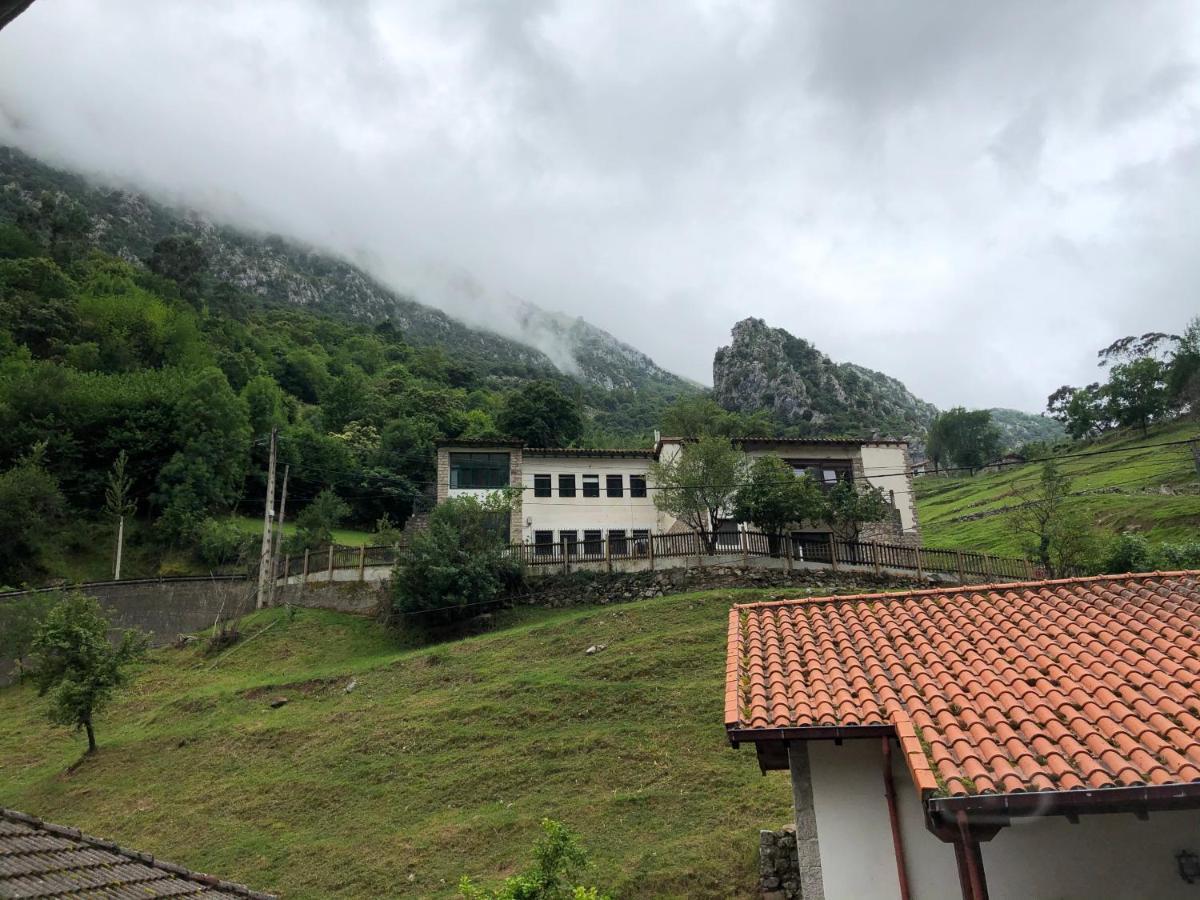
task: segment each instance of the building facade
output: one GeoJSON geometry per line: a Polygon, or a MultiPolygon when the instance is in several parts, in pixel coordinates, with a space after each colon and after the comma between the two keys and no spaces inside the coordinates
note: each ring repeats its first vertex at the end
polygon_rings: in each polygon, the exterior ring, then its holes
{"type": "MultiPolygon", "coordinates": [[[[507,532],[512,543],[579,545],[589,556],[602,540],[637,542],[650,534],[680,531],[684,525],[655,507],[651,471],[654,461],[667,462],[682,450],[688,438],[662,438],[650,449],[600,449],[526,448],[515,442],[443,441],[438,446],[437,477],[437,503],[458,495],[484,497],[497,490],[516,488],[507,532]]],[[[864,526],[862,539],[919,546],[920,539],[906,442],[885,440],[782,439],[745,439],[737,442],[750,458],[777,454],[799,475],[808,474],[827,487],[844,479],[881,488],[894,512],[888,520],[864,526]]],[[[796,534],[827,533],[828,527],[819,523],[795,523],[796,534]]],[[[738,528],[753,528],[752,522],[724,526],[735,539],[738,528]]]]}

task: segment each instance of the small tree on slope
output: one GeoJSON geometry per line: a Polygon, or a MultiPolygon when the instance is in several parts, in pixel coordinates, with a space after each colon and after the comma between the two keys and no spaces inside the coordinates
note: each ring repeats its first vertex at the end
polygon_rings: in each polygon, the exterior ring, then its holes
{"type": "Polygon", "coordinates": [[[50,721],[86,730],[89,754],[97,750],[93,722],[94,715],[129,678],[128,666],[144,653],[145,637],[131,630],[124,632],[120,644],[115,646],[107,639],[108,623],[97,601],[79,594],[69,594],[49,611],[39,628],[33,643],[34,659],[34,676],[41,695],[50,694],[50,721]]]}

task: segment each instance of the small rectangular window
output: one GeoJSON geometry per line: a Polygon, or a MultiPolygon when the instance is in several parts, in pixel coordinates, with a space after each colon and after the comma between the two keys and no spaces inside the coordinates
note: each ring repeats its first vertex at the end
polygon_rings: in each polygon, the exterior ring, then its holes
{"type": "Polygon", "coordinates": [[[627,555],[628,551],[627,541],[625,532],[622,528],[621,530],[609,530],[608,535],[611,556],[616,557],[621,557],[627,555]]]}
{"type": "Polygon", "coordinates": [[[559,474],[559,496],[563,498],[574,498],[576,495],[576,483],[574,474],[559,474]]]}
{"type": "Polygon", "coordinates": [[[610,474],[606,476],[606,491],[608,497],[623,497],[623,476],[619,474],[610,474]]]}
{"type": "Polygon", "coordinates": [[[595,474],[586,474],[582,476],[582,495],[585,497],[600,497],[599,480],[599,476],[595,474]]]}
{"type": "Polygon", "coordinates": [[[534,549],[535,555],[542,556],[553,554],[554,546],[554,535],[553,531],[547,530],[537,530],[534,535],[534,549]]]}
{"type": "Polygon", "coordinates": [[[534,474],[534,496],[540,498],[544,497],[546,498],[551,497],[551,476],[548,474],[534,474]]]}
{"type": "Polygon", "coordinates": [[[603,552],[603,534],[601,530],[598,529],[594,530],[586,530],[583,532],[584,538],[584,554],[593,557],[599,557],[603,552]]]}
{"type": "Polygon", "coordinates": [[[650,548],[650,533],[648,529],[633,529],[632,534],[633,554],[639,557],[645,557],[649,556],[650,548]]]}
{"type": "Polygon", "coordinates": [[[578,532],[575,530],[560,530],[559,534],[561,543],[566,554],[570,556],[576,556],[578,553],[578,532]]]}
{"type": "Polygon", "coordinates": [[[630,475],[630,496],[636,498],[645,498],[647,495],[647,484],[645,475],[630,475]]]}

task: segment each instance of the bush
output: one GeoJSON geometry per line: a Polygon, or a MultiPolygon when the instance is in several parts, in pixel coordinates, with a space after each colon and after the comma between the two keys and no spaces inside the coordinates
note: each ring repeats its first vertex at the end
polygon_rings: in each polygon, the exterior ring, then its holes
{"type": "Polygon", "coordinates": [[[522,577],[521,563],[507,554],[507,531],[498,524],[506,521],[511,507],[507,497],[496,495],[483,503],[471,497],[454,498],[438,506],[431,512],[427,528],[414,534],[409,544],[400,554],[393,575],[394,597],[393,610],[423,626],[455,623],[484,612],[498,604],[504,592],[520,584],[522,577]]]}
{"type": "Polygon", "coordinates": [[[329,488],[323,490],[301,511],[296,520],[297,533],[286,541],[287,552],[297,554],[333,543],[333,530],[350,514],[350,506],[329,488]]]}
{"type": "Polygon", "coordinates": [[[232,521],[209,518],[202,522],[198,530],[197,541],[197,551],[202,561],[210,566],[217,566],[243,562],[255,556],[257,547],[262,540],[259,536],[245,532],[232,521]]]}
{"type": "Polygon", "coordinates": [[[1165,543],[1160,546],[1161,563],[1163,568],[1174,569],[1191,569],[1200,568],[1200,542],[1193,541],[1181,543],[1165,543]]]}
{"type": "Polygon", "coordinates": [[[1113,538],[1102,560],[1103,571],[1114,574],[1161,570],[1200,568],[1200,542],[1193,542],[1152,544],[1142,535],[1126,533],[1113,538]]]}
{"type": "Polygon", "coordinates": [[[583,886],[577,883],[589,864],[586,852],[579,843],[577,836],[559,822],[544,818],[541,824],[543,836],[534,847],[535,864],[529,870],[509,878],[497,890],[488,890],[476,887],[467,876],[462,877],[459,887],[464,900],[608,900],[596,887],[583,886]]]}

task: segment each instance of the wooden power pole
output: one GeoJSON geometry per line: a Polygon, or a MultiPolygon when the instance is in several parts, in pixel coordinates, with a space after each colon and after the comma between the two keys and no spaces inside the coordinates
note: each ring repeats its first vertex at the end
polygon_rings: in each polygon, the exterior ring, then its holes
{"type": "MultiPolygon", "coordinates": [[[[285,520],[288,482],[290,471],[290,465],[285,465],[285,471],[282,486],[279,515],[275,528],[275,536],[272,548],[272,572],[268,592],[268,606],[275,606],[275,599],[276,584],[278,580],[278,573],[275,568],[275,562],[279,557],[279,553],[284,536],[283,529],[285,520]]],[[[285,580],[288,574],[285,570],[284,574],[285,580]]]]}
{"type": "Polygon", "coordinates": [[[269,456],[262,540],[260,556],[259,577],[256,604],[256,608],[261,609],[267,604],[267,589],[273,565],[272,548],[272,522],[274,510],[274,499],[277,441],[278,428],[272,428],[270,439],[269,456]]]}

